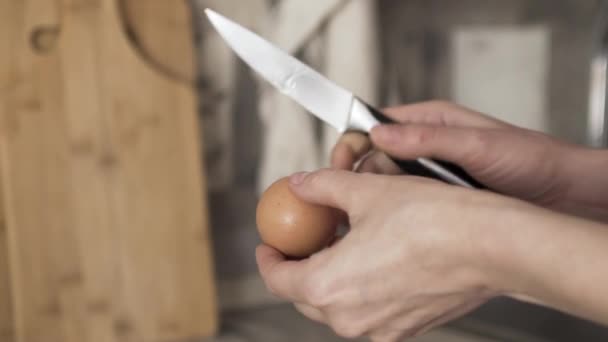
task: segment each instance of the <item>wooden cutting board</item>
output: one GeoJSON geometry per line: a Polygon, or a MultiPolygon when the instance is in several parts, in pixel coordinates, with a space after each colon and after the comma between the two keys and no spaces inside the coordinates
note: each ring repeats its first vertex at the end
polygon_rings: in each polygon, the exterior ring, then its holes
{"type": "MultiPolygon", "coordinates": [[[[8,254],[8,243],[6,237],[6,227],[1,198],[0,200],[0,341],[9,342],[14,342],[13,327],[14,329],[12,313],[13,313],[9,273],[8,254]]],[[[2,192],[0,187],[0,189],[0,195],[2,192]]]]}
{"type": "MultiPolygon", "coordinates": [[[[11,287],[11,281],[8,254],[8,247],[6,218],[4,214],[5,208],[2,197],[2,173],[0,172],[0,341],[14,342],[14,332],[13,307],[11,287]]],[[[12,41],[3,35],[0,41],[0,116],[5,110],[5,93],[12,83],[11,74],[8,69],[8,64],[10,59],[7,53],[12,45],[12,41]]],[[[7,12],[15,7],[4,0],[0,4],[0,30],[6,31],[11,22],[7,16],[7,12]]],[[[0,136],[5,130],[5,121],[0,120],[0,136]]],[[[3,171],[2,162],[0,159],[0,171],[3,171]]],[[[0,37],[4,33],[7,37],[9,32],[0,33],[0,37]]]]}
{"type": "MultiPolygon", "coordinates": [[[[191,86],[171,78],[146,61],[125,34],[120,2],[113,0],[2,0],[0,6],[0,114],[0,158],[11,270],[16,337],[18,342],[164,341],[207,336],[216,331],[217,321],[204,178],[196,113],[197,101],[191,86]]],[[[166,9],[176,22],[190,22],[185,2],[172,1],[166,9]]],[[[158,37],[169,45],[173,38],[164,33],[158,37]]],[[[175,26],[184,28],[180,34],[190,35],[189,25],[175,26]]]]}

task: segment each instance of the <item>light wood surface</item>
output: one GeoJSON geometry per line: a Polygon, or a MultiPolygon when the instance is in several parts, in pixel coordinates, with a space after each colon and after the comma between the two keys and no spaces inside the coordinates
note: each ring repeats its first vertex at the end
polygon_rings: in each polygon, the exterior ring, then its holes
{"type": "Polygon", "coordinates": [[[125,28],[129,30],[138,54],[148,63],[162,72],[183,82],[195,83],[196,79],[195,56],[193,52],[193,42],[191,34],[183,34],[192,30],[190,17],[192,16],[191,7],[187,5],[188,1],[140,0],[121,0],[119,2],[125,28]]]}
{"type": "MultiPolygon", "coordinates": [[[[207,219],[207,204],[203,192],[206,187],[201,166],[196,101],[192,88],[170,78],[143,60],[126,36],[118,2],[111,0],[65,0],[57,2],[42,0],[6,0],[2,3],[0,41],[10,41],[0,52],[8,63],[1,63],[0,113],[3,123],[0,138],[2,176],[8,231],[17,338],[19,342],[167,341],[211,335],[217,328],[216,305],[207,219]],[[34,50],[32,32],[44,32],[38,43],[43,47],[34,50]]],[[[171,2],[174,6],[174,20],[188,22],[183,2],[171,2]]],[[[173,38],[159,33],[159,39],[169,45],[173,38]]],[[[189,26],[183,25],[181,34],[190,35],[189,26]]],[[[185,60],[179,54],[174,59],[185,60]]]]}
{"type": "MultiPolygon", "coordinates": [[[[10,272],[8,260],[8,244],[6,236],[6,228],[1,196],[0,197],[0,341],[9,342],[14,342],[13,334],[14,330],[12,313],[13,312],[10,282],[10,272]]],[[[0,194],[2,193],[1,182],[0,183],[0,194]]]]}
{"type": "MultiPolygon", "coordinates": [[[[2,198],[2,185],[1,180],[2,176],[0,172],[0,341],[14,342],[14,325],[12,308],[12,301],[10,283],[10,273],[8,257],[8,246],[6,226],[6,220],[4,214],[4,208],[2,198]]],[[[8,64],[8,57],[6,53],[10,47],[11,41],[7,39],[0,39],[0,97],[4,89],[9,86],[9,79],[6,68],[4,66],[8,64]]],[[[12,9],[12,5],[5,1],[0,2],[0,30],[8,30],[7,24],[11,22],[7,17],[7,13],[12,9]]],[[[0,99],[0,113],[2,112],[5,105],[1,96],[0,99]]],[[[4,128],[4,122],[0,120],[0,133],[4,128]]],[[[2,162],[0,158],[0,170],[2,169],[1,164],[2,162]]]]}

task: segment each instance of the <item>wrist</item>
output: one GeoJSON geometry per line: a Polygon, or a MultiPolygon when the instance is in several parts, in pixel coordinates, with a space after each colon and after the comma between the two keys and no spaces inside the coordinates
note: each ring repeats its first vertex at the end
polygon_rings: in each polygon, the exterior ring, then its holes
{"type": "Polygon", "coordinates": [[[514,296],[530,296],[527,290],[530,285],[526,283],[531,278],[526,275],[526,263],[530,254],[536,252],[533,240],[529,239],[530,232],[543,220],[538,217],[543,217],[544,210],[518,200],[494,195],[490,195],[497,197],[496,204],[485,210],[484,216],[487,220],[474,229],[473,238],[475,243],[474,258],[481,275],[484,286],[497,295],[514,296]]]}
{"type": "Polygon", "coordinates": [[[608,301],[604,297],[608,273],[602,263],[608,257],[608,227],[597,222],[559,213],[529,204],[525,202],[496,195],[488,195],[475,197],[483,201],[472,215],[460,215],[465,219],[474,216],[473,227],[469,232],[471,234],[461,251],[470,250],[469,261],[475,268],[479,283],[484,285],[485,292],[495,296],[501,295],[558,309],[581,317],[606,323],[608,315],[608,301]]]}
{"type": "Polygon", "coordinates": [[[514,282],[513,271],[514,267],[507,241],[514,239],[515,227],[526,219],[524,213],[527,209],[528,203],[487,192],[475,193],[473,206],[474,213],[461,213],[466,233],[455,243],[456,247],[454,256],[459,256],[464,258],[455,258],[461,265],[465,265],[465,273],[471,281],[471,285],[480,289],[489,297],[493,297],[510,294],[517,291],[518,285],[514,282]],[[470,222],[468,218],[473,218],[470,222]]]}
{"type": "Polygon", "coordinates": [[[605,292],[605,280],[607,274],[602,266],[601,261],[606,259],[606,246],[608,242],[608,231],[606,226],[599,223],[530,206],[532,208],[519,217],[508,239],[503,239],[502,244],[495,255],[497,274],[500,274],[501,294],[520,300],[554,308],[589,319],[608,318],[608,309],[602,296],[605,292]]]}
{"type": "Polygon", "coordinates": [[[605,244],[608,240],[606,227],[596,222],[558,213],[515,200],[511,200],[510,205],[503,205],[503,216],[497,216],[497,223],[480,236],[481,245],[483,250],[485,278],[489,287],[498,294],[524,301],[547,306],[556,307],[567,305],[564,301],[573,300],[583,295],[576,290],[576,271],[585,269],[587,261],[592,259],[574,257],[581,251],[576,248],[578,244],[587,246],[587,252],[605,251],[605,244]],[[573,298],[566,298],[559,293],[569,293],[573,298]]]}

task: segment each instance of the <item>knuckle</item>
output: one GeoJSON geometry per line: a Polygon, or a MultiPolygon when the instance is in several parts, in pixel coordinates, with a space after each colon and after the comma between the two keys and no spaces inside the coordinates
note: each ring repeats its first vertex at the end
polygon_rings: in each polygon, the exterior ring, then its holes
{"type": "Polygon", "coordinates": [[[325,284],[320,278],[316,276],[312,276],[304,285],[304,298],[308,303],[314,307],[320,308],[328,305],[329,293],[325,284]]]}

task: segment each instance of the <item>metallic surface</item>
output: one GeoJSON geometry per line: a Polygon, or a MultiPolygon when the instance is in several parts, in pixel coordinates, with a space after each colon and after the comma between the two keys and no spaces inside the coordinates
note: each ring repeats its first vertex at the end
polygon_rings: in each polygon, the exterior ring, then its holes
{"type": "Polygon", "coordinates": [[[284,94],[290,97],[316,116],[342,132],[349,128],[349,117],[354,95],[329,81],[323,76],[309,67],[250,31],[211,10],[204,10],[212,24],[240,58],[284,94]]]}
{"type": "MultiPolygon", "coordinates": [[[[350,129],[368,132],[379,122],[372,109],[349,92],[336,85],[309,67],[250,31],[209,9],[204,10],[212,24],[240,58],[284,94],[290,97],[319,118],[333,126],[340,132],[350,129]]],[[[419,157],[418,163],[428,170],[437,178],[452,184],[473,188],[474,186],[434,160],[419,157]]],[[[410,172],[410,168],[404,168],[404,172],[410,172]]]]}
{"type": "Polygon", "coordinates": [[[608,146],[608,136],[607,132],[608,126],[607,118],[608,70],[608,2],[604,2],[598,18],[596,33],[595,51],[591,61],[589,98],[588,137],[588,144],[594,147],[604,147],[608,146]]]}

